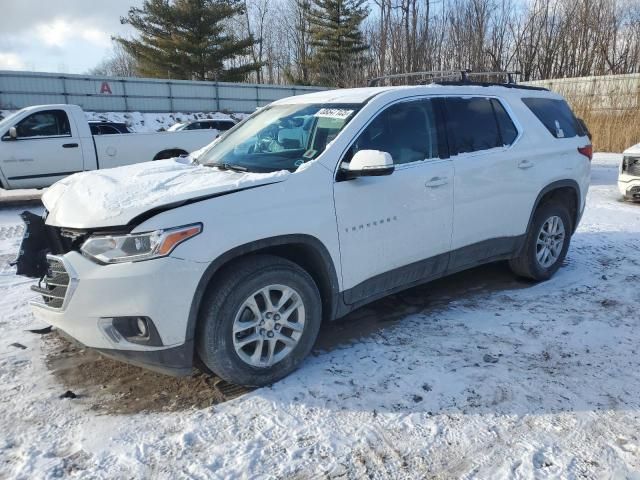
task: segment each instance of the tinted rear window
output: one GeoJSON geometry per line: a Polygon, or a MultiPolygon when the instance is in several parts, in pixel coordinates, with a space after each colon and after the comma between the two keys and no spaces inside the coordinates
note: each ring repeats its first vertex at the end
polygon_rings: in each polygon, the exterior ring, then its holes
{"type": "Polygon", "coordinates": [[[489,98],[462,98],[452,97],[446,99],[447,128],[449,133],[450,151],[452,155],[495,148],[503,145],[491,102],[489,98]]]}
{"type": "Polygon", "coordinates": [[[564,100],[541,98],[522,98],[525,104],[543,124],[552,135],[557,138],[568,138],[586,135],[582,127],[579,123],[568,105],[564,100]]]}

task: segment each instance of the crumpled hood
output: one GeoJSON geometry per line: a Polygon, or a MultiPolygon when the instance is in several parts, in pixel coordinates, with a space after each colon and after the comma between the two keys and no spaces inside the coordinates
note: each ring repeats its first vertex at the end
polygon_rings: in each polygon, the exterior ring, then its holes
{"type": "Polygon", "coordinates": [[[111,169],[83,172],[72,175],[56,183],[45,192],[42,198],[43,204],[48,211],[47,224],[64,227],[83,229],[126,225],[134,218],[152,209],[200,197],[219,194],[286,180],[291,172],[283,171],[268,173],[244,173],[218,169],[190,163],[190,159],[171,159],[151,162],[147,162],[111,169]]]}
{"type": "Polygon", "coordinates": [[[632,146],[627,149],[623,152],[623,155],[630,155],[639,156],[640,154],[640,143],[637,144],[632,146]]]}

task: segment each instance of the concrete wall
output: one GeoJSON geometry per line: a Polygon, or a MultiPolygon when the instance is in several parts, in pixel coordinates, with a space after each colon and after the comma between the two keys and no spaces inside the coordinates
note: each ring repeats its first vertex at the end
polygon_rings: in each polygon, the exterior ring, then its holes
{"type": "Polygon", "coordinates": [[[634,74],[612,75],[569,78],[522,82],[531,85],[541,86],[557,92],[561,94],[571,101],[589,107],[594,110],[628,110],[640,108],[640,73],[634,74]]]}

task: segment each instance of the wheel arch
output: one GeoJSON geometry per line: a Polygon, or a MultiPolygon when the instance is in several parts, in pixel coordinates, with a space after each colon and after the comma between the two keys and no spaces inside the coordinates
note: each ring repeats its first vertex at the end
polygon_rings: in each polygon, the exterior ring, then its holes
{"type": "Polygon", "coordinates": [[[568,179],[553,182],[546,186],[539,192],[531,212],[527,227],[527,233],[532,225],[534,215],[540,205],[552,199],[558,199],[565,202],[569,201],[570,214],[572,221],[572,235],[575,231],[578,224],[580,213],[580,202],[581,196],[579,184],[574,180],[568,179]]]}
{"type": "MultiPolygon", "coordinates": [[[[168,148],[161,151],[156,154],[153,159],[154,161],[157,160],[164,159],[163,154],[166,154],[170,152],[179,154],[175,156],[184,155],[188,155],[188,152],[181,148],[168,148]]],[[[172,157],[165,157],[168,158],[174,158],[172,157]]]]}
{"type": "Polygon", "coordinates": [[[276,255],[294,262],[310,274],[316,283],[320,292],[322,301],[323,320],[331,320],[336,318],[339,290],[338,278],[332,258],[327,249],[321,241],[313,236],[301,234],[292,234],[263,239],[245,244],[234,248],[226,252],[214,260],[206,269],[199,282],[192,300],[189,313],[186,335],[186,342],[193,340],[204,295],[209,287],[223,268],[240,259],[251,255],[262,254],[276,255]]]}

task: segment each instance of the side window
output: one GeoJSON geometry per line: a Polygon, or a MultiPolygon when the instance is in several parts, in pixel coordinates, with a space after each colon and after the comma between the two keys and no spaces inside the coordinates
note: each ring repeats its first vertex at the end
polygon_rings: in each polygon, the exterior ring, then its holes
{"type": "Polygon", "coordinates": [[[114,127],[110,125],[102,125],[101,127],[100,125],[101,133],[102,134],[118,134],[121,132],[114,127]]]}
{"type": "Polygon", "coordinates": [[[70,136],[71,134],[68,118],[65,112],[61,110],[49,110],[47,111],[41,111],[30,115],[18,123],[16,127],[18,138],[26,138],[55,136],[70,136]]]}
{"type": "Polygon", "coordinates": [[[433,104],[430,99],[416,101],[404,102],[393,105],[382,112],[366,127],[353,144],[344,161],[348,162],[358,150],[377,150],[389,153],[392,157],[395,164],[404,164],[438,157],[439,153],[436,120],[433,104]]]}
{"type": "Polygon", "coordinates": [[[92,135],[98,135],[102,132],[100,132],[100,128],[99,126],[94,124],[90,124],[90,130],[92,135]]]}
{"type": "Polygon", "coordinates": [[[452,97],[445,100],[447,120],[447,127],[451,155],[485,150],[498,147],[503,145],[491,102],[489,98],[478,97],[472,98],[452,97]]]}
{"type": "Polygon", "coordinates": [[[186,130],[195,130],[200,129],[202,128],[200,122],[196,122],[189,124],[183,129],[186,130]]]}
{"type": "Polygon", "coordinates": [[[499,100],[491,99],[498,124],[502,142],[503,145],[511,145],[515,140],[518,134],[518,132],[510,117],[499,100]]]}
{"type": "Polygon", "coordinates": [[[577,120],[570,108],[564,100],[544,98],[523,98],[522,100],[525,104],[544,125],[551,134],[557,138],[567,138],[586,135],[586,133],[577,120]]]}
{"type": "Polygon", "coordinates": [[[221,131],[225,131],[230,129],[233,125],[233,123],[226,121],[218,121],[220,122],[216,122],[216,124],[215,128],[216,128],[221,131]]]}

